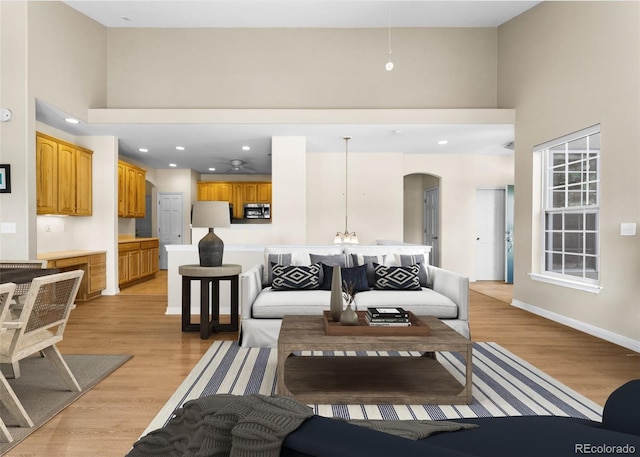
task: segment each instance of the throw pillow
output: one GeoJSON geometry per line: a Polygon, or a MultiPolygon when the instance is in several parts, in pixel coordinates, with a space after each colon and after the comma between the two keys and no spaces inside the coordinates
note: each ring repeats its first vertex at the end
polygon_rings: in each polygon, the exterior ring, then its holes
{"type": "Polygon", "coordinates": [[[372,288],[375,286],[375,282],[374,263],[384,264],[386,255],[367,255],[351,253],[351,264],[355,266],[366,265],[366,274],[369,286],[372,288]]]}
{"type": "Polygon", "coordinates": [[[317,289],[320,285],[320,273],[321,269],[319,264],[315,264],[307,266],[297,266],[273,264],[272,269],[273,278],[271,286],[273,290],[296,290],[317,289]]]}
{"type": "Polygon", "coordinates": [[[375,278],[375,289],[384,290],[421,290],[419,275],[420,265],[402,266],[387,266],[374,264],[375,278]]]}
{"type": "Polygon", "coordinates": [[[428,287],[428,275],[426,265],[425,258],[423,254],[417,254],[413,255],[407,254],[394,254],[396,261],[396,263],[402,266],[409,266],[417,264],[421,267],[419,274],[420,282],[421,287],[428,287]]]}
{"type": "Polygon", "coordinates": [[[323,255],[321,254],[310,254],[311,264],[320,263],[330,266],[338,266],[345,267],[349,266],[347,263],[347,259],[346,255],[342,254],[323,255]]]}
{"type": "MultiPolygon", "coordinates": [[[[354,292],[366,291],[370,289],[366,274],[366,265],[365,265],[355,267],[341,268],[341,273],[342,281],[354,285],[354,292]]],[[[333,275],[333,266],[322,264],[323,274],[322,284],[320,288],[324,290],[331,290],[331,287],[333,275]]]]}
{"type": "Polygon", "coordinates": [[[272,283],[272,264],[287,265],[292,265],[292,253],[269,253],[266,254],[265,271],[265,276],[262,281],[268,286],[272,283]]]}

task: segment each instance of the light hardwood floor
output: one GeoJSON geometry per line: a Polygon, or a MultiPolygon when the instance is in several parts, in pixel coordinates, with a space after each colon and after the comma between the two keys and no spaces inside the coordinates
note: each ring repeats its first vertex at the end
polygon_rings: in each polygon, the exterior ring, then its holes
{"type": "MultiPolygon", "coordinates": [[[[208,340],[201,340],[198,333],[181,333],[179,316],[166,316],[166,272],[161,272],[157,279],[125,289],[117,296],[103,296],[89,302],[79,304],[72,314],[60,349],[63,354],[84,353],[123,353],[135,355],[132,359],[8,453],[6,457],[111,457],[124,455],[215,339],[235,339],[235,334],[216,335],[208,340]]],[[[486,287],[484,292],[501,297],[497,299],[476,291],[479,287],[472,286],[470,293],[470,309],[472,336],[475,341],[495,341],[601,405],[612,390],[628,380],[640,377],[640,361],[639,354],[530,314],[509,305],[510,299],[497,284],[475,284],[486,287]]]]}

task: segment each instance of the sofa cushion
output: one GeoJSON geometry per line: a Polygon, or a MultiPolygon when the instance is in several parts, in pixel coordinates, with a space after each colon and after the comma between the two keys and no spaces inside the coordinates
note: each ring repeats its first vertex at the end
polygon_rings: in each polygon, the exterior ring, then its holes
{"type": "Polygon", "coordinates": [[[428,273],[426,267],[426,263],[424,254],[404,254],[394,253],[394,257],[397,264],[401,266],[420,265],[419,278],[421,287],[428,287],[428,273]]]}
{"type": "Polygon", "coordinates": [[[319,264],[315,264],[307,266],[296,266],[272,264],[272,276],[273,274],[272,286],[273,290],[296,290],[317,289],[320,285],[320,273],[321,269],[319,264]]]}
{"type": "Polygon", "coordinates": [[[265,263],[264,274],[266,275],[263,279],[263,284],[271,285],[272,281],[272,268],[273,264],[286,265],[292,265],[292,257],[291,253],[265,253],[265,263]]]}
{"type": "MultiPolygon", "coordinates": [[[[355,292],[365,291],[370,289],[366,274],[366,265],[347,268],[341,268],[341,275],[343,283],[353,284],[355,292]]],[[[331,290],[333,275],[333,266],[321,264],[323,272],[322,285],[319,287],[324,290],[331,290]]]]}
{"type": "Polygon", "coordinates": [[[366,274],[369,287],[374,287],[375,283],[374,263],[384,264],[386,256],[386,254],[374,255],[367,255],[359,253],[351,253],[351,264],[354,266],[366,265],[366,274]]]}
{"type": "Polygon", "coordinates": [[[406,311],[410,311],[419,316],[432,316],[445,319],[457,318],[458,314],[458,309],[456,304],[449,298],[431,289],[421,288],[421,290],[374,290],[357,293],[355,297],[356,310],[366,311],[368,307],[393,306],[403,307],[406,311]]]}
{"type": "Polygon", "coordinates": [[[419,272],[421,268],[419,265],[404,266],[387,266],[374,264],[375,280],[375,284],[374,288],[380,290],[420,290],[419,272]]]}
{"type": "Polygon", "coordinates": [[[347,263],[347,256],[343,254],[333,254],[329,255],[309,253],[311,264],[320,263],[330,266],[338,266],[345,267],[349,266],[347,263]]]}
{"type": "Polygon", "coordinates": [[[330,296],[330,291],[315,289],[317,290],[307,290],[275,291],[269,287],[262,290],[254,302],[252,309],[252,317],[257,318],[281,318],[285,315],[313,315],[320,316],[324,310],[329,310],[330,296]]]}

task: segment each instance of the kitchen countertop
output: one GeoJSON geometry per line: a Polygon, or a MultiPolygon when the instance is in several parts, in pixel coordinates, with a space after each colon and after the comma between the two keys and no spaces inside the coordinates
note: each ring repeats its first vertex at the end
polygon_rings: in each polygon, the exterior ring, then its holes
{"type": "Polygon", "coordinates": [[[42,253],[37,254],[37,260],[56,260],[60,259],[77,257],[93,255],[98,254],[103,254],[107,252],[104,250],[70,250],[66,251],[62,251],[42,253]]]}
{"type": "Polygon", "coordinates": [[[118,241],[119,244],[126,243],[134,242],[147,241],[153,241],[160,240],[156,237],[139,237],[135,238],[120,238],[118,241]]]}

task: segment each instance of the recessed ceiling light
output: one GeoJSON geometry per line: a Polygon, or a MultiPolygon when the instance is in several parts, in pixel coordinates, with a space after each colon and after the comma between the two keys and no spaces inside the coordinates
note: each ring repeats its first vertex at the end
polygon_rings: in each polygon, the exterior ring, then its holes
{"type": "Polygon", "coordinates": [[[215,171],[216,169],[212,167],[211,168],[210,166],[209,171],[215,171]]]}
{"type": "Polygon", "coordinates": [[[148,149],[146,148],[139,148],[139,152],[148,152],[148,149]]]}
{"type": "Polygon", "coordinates": [[[176,149],[181,151],[185,150],[185,147],[181,146],[176,146],[176,149]]]}
{"type": "Polygon", "coordinates": [[[247,145],[243,146],[242,145],[242,150],[247,151],[249,151],[251,149],[250,146],[245,146],[247,145]]]}
{"type": "Polygon", "coordinates": [[[402,134],[402,130],[394,130],[393,133],[397,135],[402,134]]]}
{"type": "Polygon", "coordinates": [[[437,142],[437,144],[441,145],[445,145],[448,144],[448,140],[441,140],[437,142]]]}
{"type": "Polygon", "coordinates": [[[76,119],[72,118],[65,118],[65,121],[72,124],[79,124],[80,121],[76,119]]]}
{"type": "Polygon", "coordinates": [[[170,163],[169,166],[171,167],[175,167],[178,165],[174,163],[170,163]]]}

